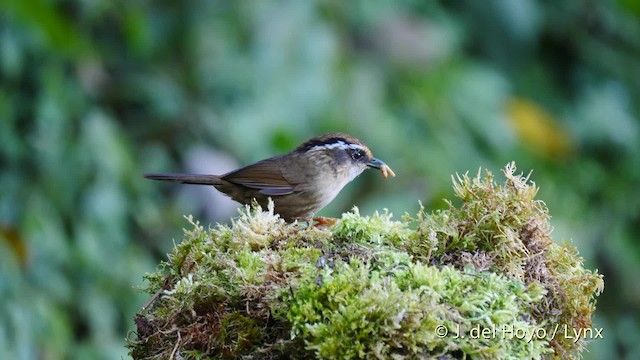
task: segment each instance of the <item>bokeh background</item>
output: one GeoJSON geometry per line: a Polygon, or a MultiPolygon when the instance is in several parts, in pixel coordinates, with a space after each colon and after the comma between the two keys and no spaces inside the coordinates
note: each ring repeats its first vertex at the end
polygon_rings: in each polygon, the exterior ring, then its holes
{"type": "Polygon", "coordinates": [[[148,297],[136,289],[144,286],[143,275],[152,270],[180,238],[185,214],[193,214],[204,223],[229,221],[238,207],[215,197],[211,188],[156,183],[142,179],[143,172],[182,171],[219,173],[289,150],[309,137],[339,129],[362,139],[399,174],[386,182],[376,172],[365,173],[346,189],[321,215],[335,216],[357,204],[364,215],[387,207],[397,215],[417,213],[420,200],[429,210],[444,207],[443,198],[452,198],[450,174],[488,168],[496,172],[512,159],[540,186],[539,196],[551,210],[555,239],[577,245],[587,264],[605,274],[605,291],[599,299],[595,325],[603,328],[604,339],[591,343],[586,359],[640,358],[640,284],[640,28],[640,1],[630,0],[281,1],[212,1],[2,0],[0,12],[0,359],[127,359],[125,336],[134,329],[132,318],[148,297]]]}

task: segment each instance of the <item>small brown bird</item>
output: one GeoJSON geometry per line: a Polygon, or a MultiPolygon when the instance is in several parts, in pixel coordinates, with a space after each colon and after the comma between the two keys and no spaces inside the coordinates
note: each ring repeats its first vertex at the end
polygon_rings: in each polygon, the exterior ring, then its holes
{"type": "Polygon", "coordinates": [[[220,176],[212,175],[158,173],[143,175],[147,179],[169,181],[187,184],[213,185],[216,189],[242,204],[251,204],[253,198],[265,209],[267,205],[269,197],[273,199],[276,213],[288,222],[299,221],[310,221],[315,213],[323,208],[333,200],[343,187],[369,167],[379,169],[385,178],[389,175],[395,176],[392,170],[382,161],[373,157],[369,148],[357,138],[341,133],[330,133],[310,139],[291,152],[266,159],[220,176]]]}

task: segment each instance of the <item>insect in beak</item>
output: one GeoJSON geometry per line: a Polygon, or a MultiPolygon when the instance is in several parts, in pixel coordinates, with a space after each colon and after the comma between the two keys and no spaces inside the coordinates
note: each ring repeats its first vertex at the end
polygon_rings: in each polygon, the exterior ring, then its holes
{"type": "Polygon", "coordinates": [[[394,177],[396,176],[394,172],[382,161],[376,158],[372,158],[368,163],[367,161],[367,166],[371,167],[372,168],[380,169],[382,173],[382,176],[386,179],[390,174],[393,178],[394,177]]]}

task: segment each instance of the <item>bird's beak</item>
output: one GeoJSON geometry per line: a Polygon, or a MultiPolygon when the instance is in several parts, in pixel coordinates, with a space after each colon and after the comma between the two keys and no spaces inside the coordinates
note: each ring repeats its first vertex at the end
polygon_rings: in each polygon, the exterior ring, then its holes
{"type": "Polygon", "coordinates": [[[369,162],[366,163],[367,166],[373,168],[379,169],[381,171],[382,175],[386,180],[389,175],[393,177],[395,177],[396,176],[389,166],[388,166],[382,161],[376,158],[372,158],[369,162]]]}
{"type": "Polygon", "coordinates": [[[376,158],[372,158],[369,162],[366,163],[366,165],[372,168],[381,169],[381,166],[386,166],[386,164],[382,161],[376,158]]]}

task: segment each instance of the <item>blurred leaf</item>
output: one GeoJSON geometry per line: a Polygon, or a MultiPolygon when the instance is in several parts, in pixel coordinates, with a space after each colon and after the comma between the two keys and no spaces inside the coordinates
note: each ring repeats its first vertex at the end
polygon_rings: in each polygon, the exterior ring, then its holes
{"type": "Polygon", "coordinates": [[[22,48],[22,44],[20,44],[20,36],[15,31],[11,31],[7,29],[0,32],[0,52],[2,55],[0,58],[0,68],[3,74],[11,78],[18,76],[23,69],[23,64],[22,64],[24,53],[22,48]]]}
{"type": "Polygon", "coordinates": [[[640,19],[640,2],[639,2],[635,0],[616,0],[617,3],[624,9],[635,16],[636,17],[640,19]]]}
{"type": "Polygon", "coordinates": [[[59,11],[52,6],[53,2],[44,0],[0,0],[0,7],[36,31],[38,36],[43,36],[53,49],[73,58],[77,59],[89,56],[93,53],[92,43],[89,38],[85,37],[83,31],[77,27],[59,11]]]}
{"type": "Polygon", "coordinates": [[[638,119],[631,113],[628,94],[618,83],[607,83],[595,88],[587,88],[580,97],[577,106],[574,122],[576,126],[576,131],[583,142],[591,146],[605,147],[613,145],[617,148],[627,151],[633,151],[638,148],[640,135],[640,127],[638,119]]]}

